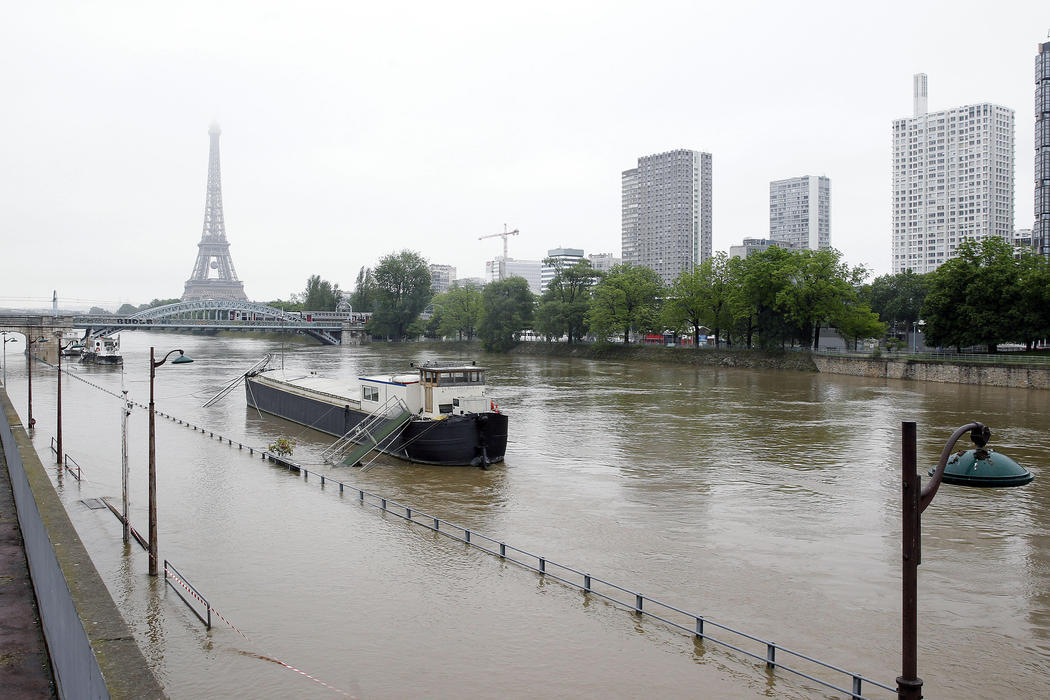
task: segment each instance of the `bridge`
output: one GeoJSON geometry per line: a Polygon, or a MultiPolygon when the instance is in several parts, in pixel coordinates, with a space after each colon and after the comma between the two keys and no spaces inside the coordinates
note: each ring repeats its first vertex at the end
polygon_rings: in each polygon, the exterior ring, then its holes
{"type": "Polygon", "coordinates": [[[50,340],[58,330],[87,329],[87,337],[96,337],[124,330],[158,329],[173,330],[231,330],[285,332],[308,335],[327,345],[341,345],[344,332],[364,333],[364,320],[347,314],[323,312],[288,312],[260,303],[232,300],[197,300],[156,307],[127,316],[99,315],[34,315],[0,312],[0,330],[23,333],[27,338],[43,336],[50,340]]]}

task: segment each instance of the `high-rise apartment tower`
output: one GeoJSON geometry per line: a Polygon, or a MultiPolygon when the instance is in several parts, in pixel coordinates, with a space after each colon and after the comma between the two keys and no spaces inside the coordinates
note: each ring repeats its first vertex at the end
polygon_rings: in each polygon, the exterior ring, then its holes
{"type": "Polygon", "coordinates": [[[1045,257],[1050,258],[1050,41],[1039,45],[1035,65],[1035,79],[1036,83],[1035,102],[1035,193],[1034,207],[1035,219],[1032,233],[1033,248],[1045,257]]]}
{"type": "Polygon", "coordinates": [[[651,268],[669,285],[681,272],[689,270],[712,255],[712,157],[710,153],[682,149],[638,158],[638,167],[622,172],[622,254],[624,262],[651,268]]]}
{"type": "Polygon", "coordinates": [[[993,235],[1009,242],[1014,227],[1014,110],[988,103],[974,104],[931,113],[927,113],[927,82],[925,73],[914,76],[914,116],[893,122],[893,185],[892,270],[894,274],[910,269],[917,273],[929,272],[955,256],[958,246],[968,239],[982,239],[993,235]]]}
{"type": "Polygon", "coordinates": [[[824,176],[803,176],[770,182],[769,214],[770,218],[770,240],[792,244],[797,249],[817,250],[830,248],[830,179],[824,176]]]}

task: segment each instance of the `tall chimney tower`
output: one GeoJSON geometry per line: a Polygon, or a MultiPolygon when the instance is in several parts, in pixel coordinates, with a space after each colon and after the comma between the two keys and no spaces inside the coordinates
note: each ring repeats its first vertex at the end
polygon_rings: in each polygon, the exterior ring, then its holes
{"type": "Polygon", "coordinates": [[[926,115],[928,108],[927,74],[923,73],[918,73],[913,76],[913,116],[916,117],[926,115]]]}

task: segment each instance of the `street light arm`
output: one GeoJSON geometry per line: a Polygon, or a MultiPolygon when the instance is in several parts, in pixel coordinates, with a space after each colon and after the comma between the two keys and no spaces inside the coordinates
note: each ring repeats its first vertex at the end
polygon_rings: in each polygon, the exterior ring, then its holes
{"type": "Polygon", "coordinates": [[[960,437],[967,432],[971,432],[971,438],[982,447],[987,441],[990,435],[990,428],[978,422],[972,422],[956,429],[943,448],[939,461],[930,480],[923,488],[920,496],[919,509],[920,513],[926,509],[934,497],[941,483],[946,466],[955,444],[960,437]]]}
{"type": "Polygon", "coordinates": [[[178,353],[180,355],[184,355],[184,351],[181,349],[176,349],[168,352],[161,360],[152,362],[152,366],[155,368],[160,366],[166,363],[166,362],[174,353],[178,353]]]}

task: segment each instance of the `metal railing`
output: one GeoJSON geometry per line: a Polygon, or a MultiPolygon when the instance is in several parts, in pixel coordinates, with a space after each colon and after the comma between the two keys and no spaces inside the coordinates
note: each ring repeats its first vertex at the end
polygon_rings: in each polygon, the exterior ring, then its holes
{"type": "MultiPolygon", "coordinates": [[[[511,563],[631,610],[634,614],[651,617],[701,640],[707,640],[764,663],[768,669],[779,668],[852,698],[863,698],[863,683],[896,694],[896,688],[868,677],[819,660],[813,657],[744,632],[701,615],[690,612],[583,571],[560,563],[394,501],[351,486],[357,493],[359,502],[396,516],[511,563]],[[830,671],[849,677],[850,689],[813,675],[821,670],[830,671]],[[740,646],[748,642],[763,645],[763,654],[740,646]],[[733,636],[731,640],[708,633],[711,627],[733,636]],[[791,658],[791,662],[785,663],[777,660],[778,652],[791,658]],[[804,669],[799,666],[804,663],[816,668],[804,669]]],[[[315,472],[323,485],[328,481],[338,484],[341,494],[348,485],[315,472]]],[[[310,471],[301,468],[305,478],[309,478],[310,471]]]]}
{"type": "Polygon", "coordinates": [[[165,581],[173,589],[196,616],[205,624],[207,629],[211,629],[211,605],[195,587],[191,584],[185,578],[166,558],[163,562],[165,581]],[[182,590],[173,584],[172,580],[178,582],[182,588],[189,592],[192,597],[204,607],[206,616],[202,616],[193,603],[187,599],[182,590]]]}
{"type": "Polygon", "coordinates": [[[67,452],[63,459],[63,466],[79,483],[82,477],[80,465],[67,452]]]}

